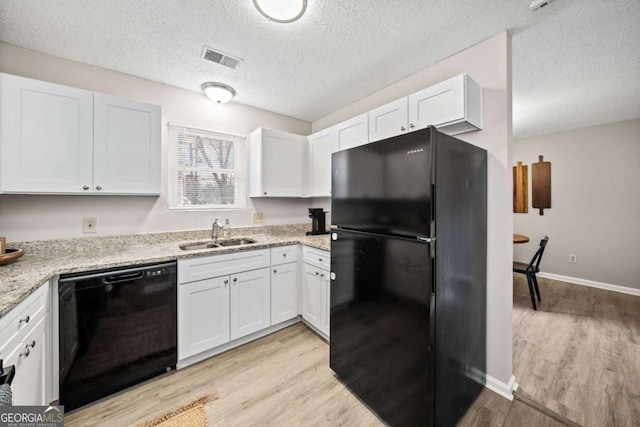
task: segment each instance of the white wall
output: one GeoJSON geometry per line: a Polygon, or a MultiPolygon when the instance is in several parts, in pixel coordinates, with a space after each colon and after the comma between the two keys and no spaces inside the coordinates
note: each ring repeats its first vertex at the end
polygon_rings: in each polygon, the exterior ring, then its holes
{"type": "MultiPolygon", "coordinates": [[[[512,378],[512,232],[513,226],[511,172],[511,136],[512,132],[511,109],[511,39],[509,34],[502,33],[455,55],[425,70],[421,71],[335,112],[313,123],[313,132],[318,131],[461,73],[466,72],[483,87],[483,113],[484,127],[482,131],[468,133],[457,136],[461,139],[484,148],[489,151],[488,172],[488,263],[487,366],[488,374],[506,385],[512,378]]],[[[330,210],[329,199],[316,199],[313,205],[330,210]]]]}
{"type": "Polygon", "coordinates": [[[99,235],[145,232],[201,229],[210,227],[214,217],[230,218],[232,226],[251,226],[253,211],[263,212],[265,224],[303,223],[309,221],[307,207],[311,206],[309,199],[261,199],[253,202],[248,198],[246,209],[202,212],[169,211],[167,207],[167,121],[192,126],[244,135],[258,127],[267,127],[305,135],[310,133],[311,123],[240,104],[231,103],[220,106],[214,104],[203,95],[109,70],[36,52],[0,42],[0,72],[8,73],[114,95],[162,106],[162,197],[76,196],[46,196],[0,195],[0,236],[6,236],[9,241],[41,239],[82,236],[82,217],[97,217],[99,235]]]}
{"type": "Polygon", "coordinates": [[[520,161],[528,165],[538,161],[538,156],[543,155],[545,161],[551,162],[551,183],[552,208],[544,210],[543,217],[531,205],[531,176],[529,172],[529,212],[525,214],[514,214],[514,232],[529,236],[531,240],[526,244],[514,245],[514,259],[521,261],[529,261],[544,236],[549,236],[549,242],[541,264],[541,270],[545,272],[621,286],[640,289],[640,119],[544,135],[515,141],[513,152],[513,165],[520,161]],[[569,263],[569,254],[577,254],[577,264],[569,263]]]}

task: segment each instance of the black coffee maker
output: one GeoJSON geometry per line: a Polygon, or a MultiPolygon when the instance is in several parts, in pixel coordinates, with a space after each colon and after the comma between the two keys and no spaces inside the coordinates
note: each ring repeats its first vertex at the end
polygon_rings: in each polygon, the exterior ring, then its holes
{"type": "Polygon", "coordinates": [[[305,232],[308,235],[314,235],[329,234],[329,231],[326,230],[326,214],[329,212],[324,212],[322,208],[309,208],[309,216],[312,220],[312,231],[305,232]]]}

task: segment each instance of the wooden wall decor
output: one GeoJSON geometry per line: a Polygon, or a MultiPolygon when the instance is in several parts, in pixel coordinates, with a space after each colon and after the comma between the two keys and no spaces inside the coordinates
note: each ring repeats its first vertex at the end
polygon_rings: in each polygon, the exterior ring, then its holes
{"type": "Polygon", "coordinates": [[[522,161],[518,161],[516,166],[513,167],[513,213],[528,213],[528,165],[522,165],[522,161]]]}
{"type": "Polygon", "coordinates": [[[544,215],[543,209],[551,208],[551,163],[543,161],[543,156],[540,154],[538,163],[532,163],[532,203],[533,207],[539,209],[539,214],[544,215]]]}

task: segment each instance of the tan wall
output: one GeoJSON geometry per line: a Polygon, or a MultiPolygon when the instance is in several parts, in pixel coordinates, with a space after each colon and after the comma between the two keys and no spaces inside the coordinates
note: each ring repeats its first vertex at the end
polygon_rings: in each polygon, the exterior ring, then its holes
{"type": "MultiPolygon", "coordinates": [[[[538,210],[532,208],[531,190],[529,187],[529,212],[525,214],[514,214],[514,231],[531,237],[530,243],[515,245],[514,258],[521,261],[529,261],[544,236],[549,236],[549,242],[541,264],[542,271],[550,273],[609,284],[640,289],[640,189],[640,119],[556,133],[523,139],[514,142],[513,165],[519,160],[528,165],[538,161],[538,156],[543,155],[545,161],[551,162],[552,198],[551,209],[544,209],[544,215],[540,216],[538,210]],[[569,263],[569,254],[577,255],[577,264],[569,263]]],[[[529,186],[532,176],[529,172],[529,186]]]]}
{"type": "Polygon", "coordinates": [[[310,201],[302,199],[247,200],[246,209],[197,212],[171,211],[167,208],[167,121],[192,126],[244,135],[258,127],[267,127],[305,135],[310,133],[311,123],[282,115],[235,103],[218,106],[209,101],[204,95],[101,68],[32,51],[0,42],[0,72],[8,73],[128,98],[162,106],[162,193],[161,197],[117,196],[48,196],[0,195],[0,234],[10,241],[82,236],[82,217],[98,217],[98,235],[146,232],[200,229],[210,227],[215,216],[230,218],[232,226],[251,225],[253,211],[263,212],[265,224],[299,223],[308,221],[307,211],[310,201]]]}
{"type": "MultiPolygon", "coordinates": [[[[511,37],[506,33],[502,33],[446,59],[435,65],[400,81],[314,122],[312,126],[315,132],[431,85],[463,72],[467,73],[483,87],[483,113],[484,127],[482,131],[463,134],[457,137],[489,151],[488,173],[488,273],[487,354],[489,375],[504,383],[509,382],[512,372],[512,231],[513,218],[511,207],[511,136],[512,132],[511,107],[511,37]]],[[[314,200],[314,206],[330,209],[329,199],[314,200]]]]}

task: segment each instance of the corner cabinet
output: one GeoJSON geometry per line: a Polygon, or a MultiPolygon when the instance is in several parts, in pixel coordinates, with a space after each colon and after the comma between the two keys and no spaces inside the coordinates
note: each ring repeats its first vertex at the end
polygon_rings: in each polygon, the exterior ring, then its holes
{"type": "Polygon", "coordinates": [[[274,325],[298,317],[298,265],[297,260],[298,246],[295,245],[281,247],[271,248],[271,324],[274,325]]]}
{"type": "Polygon", "coordinates": [[[0,74],[0,192],[23,194],[121,194],[160,195],[160,107],[65,86],[6,74],[0,74]]]}
{"type": "Polygon", "coordinates": [[[338,151],[338,136],[337,129],[331,128],[309,136],[308,138],[310,149],[311,179],[310,192],[309,197],[330,197],[331,193],[331,158],[332,154],[338,151]]]}
{"type": "Polygon", "coordinates": [[[250,154],[250,197],[307,197],[308,179],[308,142],[306,137],[290,133],[268,129],[259,128],[249,134],[250,154]]]}

